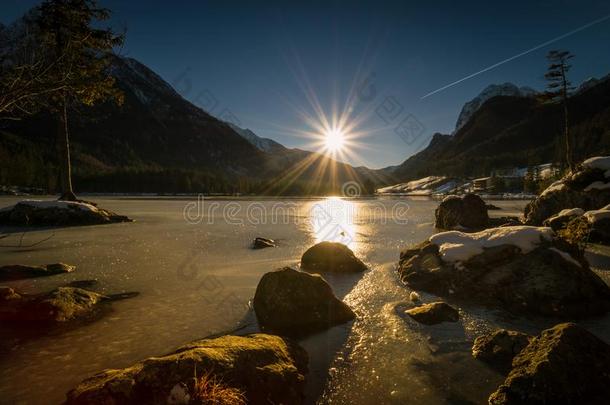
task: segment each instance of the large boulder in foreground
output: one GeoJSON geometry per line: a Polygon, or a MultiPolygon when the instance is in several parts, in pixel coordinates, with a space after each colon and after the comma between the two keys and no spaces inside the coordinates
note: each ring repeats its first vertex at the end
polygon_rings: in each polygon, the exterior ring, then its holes
{"type": "Polygon", "coordinates": [[[166,356],[150,358],[127,368],[105,371],[85,380],[67,394],[66,404],[92,405],[99,404],[125,405],[132,404],[209,403],[204,401],[189,402],[195,395],[194,377],[210,376],[225,389],[229,388],[240,393],[248,404],[301,404],[303,400],[304,377],[307,371],[307,354],[301,347],[282,337],[264,334],[255,334],[244,336],[224,336],[213,339],[205,339],[191,343],[166,356]],[[177,394],[181,394],[182,401],[177,401],[177,394]]]}
{"type": "Polygon", "coordinates": [[[555,182],[524,208],[525,220],[528,225],[542,225],[544,221],[558,214],[565,209],[580,208],[586,211],[599,209],[610,204],[610,157],[596,157],[588,159],[582,163],[580,169],[573,173],[569,173],[560,180],[555,182]]]}
{"type": "Polygon", "coordinates": [[[420,306],[406,310],[405,313],[418,322],[427,325],[432,325],[444,322],[457,322],[459,319],[459,313],[455,308],[444,302],[434,302],[432,303],[424,304],[420,306]]]}
{"type": "Polygon", "coordinates": [[[512,313],[549,316],[566,318],[591,316],[603,314],[610,309],[610,288],[589,268],[588,264],[577,249],[557,238],[551,228],[523,226],[492,228],[474,234],[452,231],[436,234],[419,246],[403,251],[400,256],[399,271],[402,280],[412,288],[426,291],[442,296],[456,296],[468,301],[500,307],[512,313]]]}
{"type": "Polygon", "coordinates": [[[105,224],[119,222],[131,222],[129,218],[98,207],[91,203],[83,202],[61,201],[24,200],[11,207],[4,208],[0,210],[0,225],[15,226],[23,227],[28,226],[65,226],[105,224]]]}
{"type": "Polygon", "coordinates": [[[253,302],[253,306],[260,326],[264,330],[287,335],[297,336],[325,329],[354,319],[355,315],[349,307],[335,296],[330,286],[320,275],[310,274],[287,267],[264,274],[257,287],[253,302]]]}
{"type": "Polygon", "coordinates": [[[520,332],[503,329],[500,329],[493,332],[477,337],[474,342],[472,349],[472,354],[476,359],[480,360],[501,371],[506,371],[510,370],[513,358],[525,348],[531,340],[531,336],[520,332]]]}
{"type": "Polygon", "coordinates": [[[457,228],[476,229],[481,229],[486,227],[489,221],[486,203],[476,194],[466,194],[462,196],[451,195],[444,198],[438,207],[435,212],[435,227],[441,229],[453,229],[457,228]]]}
{"type": "Polygon", "coordinates": [[[352,250],[342,243],[325,241],[317,244],[308,249],[302,256],[301,261],[301,268],[306,271],[317,272],[360,272],[364,271],[368,268],[360,259],[356,257],[352,250]]]}
{"type": "Polygon", "coordinates": [[[117,299],[133,297],[137,293],[128,293],[109,296],[74,287],[61,287],[47,293],[31,295],[19,293],[8,287],[0,287],[0,321],[9,322],[37,322],[49,324],[61,323],[93,315],[105,304],[117,299]]]}
{"type": "Polygon", "coordinates": [[[0,281],[16,280],[30,278],[50,276],[58,274],[69,273],[74,271],[76,267],[62,263],[56,263],[43,266],[13,265],[0,266],[0,281]]]}
{"type": "Polygon", "coordinates": [[[610,346],[583,328],[571,323],[565,323],[546,330],[536,337],[513,359],[512,368],[504,383],[489,397],[489,403],[495,405],[518,404],[607,404],[610,397],[610,346]]]}

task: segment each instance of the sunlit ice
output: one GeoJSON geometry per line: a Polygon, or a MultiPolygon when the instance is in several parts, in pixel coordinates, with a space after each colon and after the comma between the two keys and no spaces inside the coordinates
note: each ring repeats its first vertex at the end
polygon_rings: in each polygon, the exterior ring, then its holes
{"type": "Polygon", "coordinates": [[[317,243],[325,241],[336,242],[342,243],[353,249],[357,248],[355,219],[357,206],[354,202],[336,197],[330,197],[315,203],[309,209],[311,230],[317,243]]]}

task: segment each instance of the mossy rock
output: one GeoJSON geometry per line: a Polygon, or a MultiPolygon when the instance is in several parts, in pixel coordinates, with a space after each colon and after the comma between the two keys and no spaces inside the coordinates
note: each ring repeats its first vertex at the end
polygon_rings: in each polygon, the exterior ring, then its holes
{"type": "Polygon", "coordinates": [[[39,277],[43,277],[73,272],[77,267],[62,263],[55,263],[43,266],[11,265],[0,266],[0,281],[16,280],[39,277]]]}
{"type": "Polygon", "coordinates": [[[435,227],[439,229],[444,229],[465,228],[474,230],[485,228],[489,222],[488,210],[484,201],[477,194],[466,194],[463,196],[456,196],[454,195],[445,197],[438,207],[435,211],[435,227]]]}
{"type": "Polygon", "coordinates": [[[459,313],[455,308],[444,302],[434,302],[432,303],[424,304],[420,306],[406,310],[405,313],[418,322],[427,325],[432,325],[444,322],[457,322],[459,319],[459,313]]]}
{"type": "Polygon", "coordinates": [[[524,404],[600,404],[607,403],[610,396],[610,346],[583,328],[573,323],[563,323],[544,331],[536,337],[513,359],[512,368],[504,383],[489,397],[489,403],[493,405],[524,404]]]}
{"type": "Polygon", "coordinates": [[[102,306],[114,300],[134,297],[138,293],[125,293],[108,296],[80,288],[66,286],[58,288],[49,292],[40,294],[25,294],[16,292],[12,289],[5,287],[0,295],[0,321],[9,322],[15,322],[20,324],[36,322],[42,324],[59,324],[94,315],[102,306]]]}
{"type": "Polygon", "coordinates": [[[329,284],[318,274],[310,274],[287,267],[264,274],[257,287],[253,302],[253,306],[260,325],[264,330],[291,336],[298,336],[325,329],[352,320],[355,316],[350,307],[335,296],[329,284]]]}
{"type": "Polygon", "coordinates": [[[366,271],[367,267],[360,259],[355,256],[354,252],[345,245],[337,242],[329,242],[325,241],[317,244],[308,249],[302,256],[301,261],[301,268],[306,271],[317,272],[330,272],[349,273],[366,271]]]}
{"type": "Polygon", "coordinates": [[[473,357],[486,363],[492,367],[503,372],[507,372],[510,368],[514,357],[530,343],[531,336],[520,332],[503,329],[499,329],[491,333],[485,334],[476,338],[472,348],[472,353],[473,357]]]}
{"type": "Polygon", "coordinates": [[[218,338],[196,341],[182,347],[175,352],[164,356],[150,358],[123,369],[107,370],[85,380],[67,394],[67,405],[80,405],[109,404],[118,405],[137,404],[166,404],[173,389],[177,386],[192,387],[194,378],[211,372],[227,386],[242,391],[248,404],[301,404],[303,400],[303,391],[308,360],[306,352],[294,342],[282,337],[265,334],[254,334],[245,336],[223,336],[218,338]]]}

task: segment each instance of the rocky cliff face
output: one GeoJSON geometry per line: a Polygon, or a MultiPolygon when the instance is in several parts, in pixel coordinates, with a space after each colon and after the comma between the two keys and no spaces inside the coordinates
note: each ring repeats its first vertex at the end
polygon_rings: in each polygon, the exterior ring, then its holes
{"type": "Polygon", "coordinates": [[[498,84],[500,85],[494,84],[488,86],[477,96],[464,105],[459,115],[454,133],[463,127],[470,119],[477,110],[488,100],[494,97],[500,96],[523,97],[531,97],[536,94],[535,90],[528,87],[519,87],[511,83],[498,84]]]}

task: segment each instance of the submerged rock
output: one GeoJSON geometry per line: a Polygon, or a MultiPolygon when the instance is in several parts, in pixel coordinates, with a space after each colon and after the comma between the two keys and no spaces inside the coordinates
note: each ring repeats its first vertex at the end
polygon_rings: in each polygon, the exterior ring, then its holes
{"type": "Polygon", "coordinates": [[[287,267],[264,274],[257,287],[253,302],[253,306],[259,323],[262,329],[282,334],[297,336],[324,329],[352,320],[355,316],[352,310],[343,302],[335,296],[329,284],[318,274],[310,274],[287,267]]]}
{"type": "Polygon", "coordinates": [[[342,243],[325,241],[317,244],[308,249],[302,256],[301,261],[301,268],[306,271],[319,272],[360,272],[364,271],[368,268],[360,259],[356,257],[352,250],[342,243]]]}
{"type": "Polygon", "coordinates": [[[432,325],[444,322],[457,322],[459,319],[459,314],[457,310],[445,302],[433,302],[416,307],[405,311],[405,313],[418,322],[428,325],[432,325]]]}
{"type": "Polygon", "coordinates": [[[261,249],[271,247],[276,247],[275,241],[274,240],[260,237],[256,237],[253,242],[252,245],[252,249],[261,249]]]}
{"type": "Polygon", "coordinates": [[[474,342],[472,349],[472,355],[477,359],[485,362],[489,364],[493,367],[502,371],[508,371],[511,366],[513,358],[530,343],[531,336],[520,332],[503,329],[500,329],[493,332],[477,337],[474,342]]]}
{"type": "Polygon", "coordinates": [[[453,231],[433,235],[429,240],[414,248],[403,251],[400,256],[399,273],[402,280],[414,289],[419,289],[443,296],[453,295],[469,301],[500,307],[510,312],[522,314],[550,316],[566,318],[591,316],[603,314],[610,309],[610,288],[592,271],[576,247],[557,239],[550,228],[520,226],[494,228],[476,233],[465,233],[453,231]]]}
{"type": "Polygon", "coordinates": [[[533,338],[527,346],[513,359],[512,368],[504,383],[489,397],[489,403],[494,405],[507,404],[551,404],[555,403],[568,404],[598,404],[607,403],[610,396],[610,346],[583,328],[573,323],[564,323],[544,331],[537,337],[533,338]]]}
{"type": "Polygon", "coordinates": [[[610,172],[606,167],[610,158],[605,157],[587,159],[576,172],[568,174],[550,186],[539,196],[525,207],[525,220],[528,225],[541,225],[546,220],[558,214],[563,210],[579,207],[585,211],[598,209],[610,204],[610,172]]]}
{"type": "Polygon", "coordinates": [[[9,288],[5,288],[4,293],[0,294],[0,321],[17,322],[28,322],[61,323],[88,316],[94,313],[103,303],[118,299],[134,297],[138,293],[129,293],[107,296],[79,288],[71,287],[61,287],[47,293],[32,295],[17,293],[9,288]]]}
{"type": "Polygon", "coordinates": [[[255,334],[244,336],[224,336],[213,339],[205,339],[191,343],[166,356],[150,358],[127,368],[105,371],[85,380],[67,394],[66,404],[106,404],[123,405],[140,403],[144,404],[166,404],[169,398],[193,396],[195,377],[213,374],[226,386],[242,393],[248,404],[301,404],[303,400],[303,390],[308,361],[306,352],[298,345],[282,337],[264,334],[255,334]]]}
{"type": "Polygon", "coordinates": [[[73,272],[77,267],[61,263],[56,263],[43,266],[11,265],[0,266],[0,281],[15,280],[38,277],[41,277],[73,272]]]}
{"type": "Polygon", "coordinates": [[[466,194],[462,197],[454,195],[445,197],[435,212],[435,227],[441,229],[467,228],[468,229],[481,229],[487,226],[489,219],[485,202],[477,194],[466,194]]]}
{"type": "Polygon", "coordinates": [[[119,222],[131,222],[129,218],[98,207],[91,203],[83,202],[61,201],[24,200],[11,207],[0,210],[0,225],[17,226],[60,226],[91,225],[112,223],[119,222]]]}

